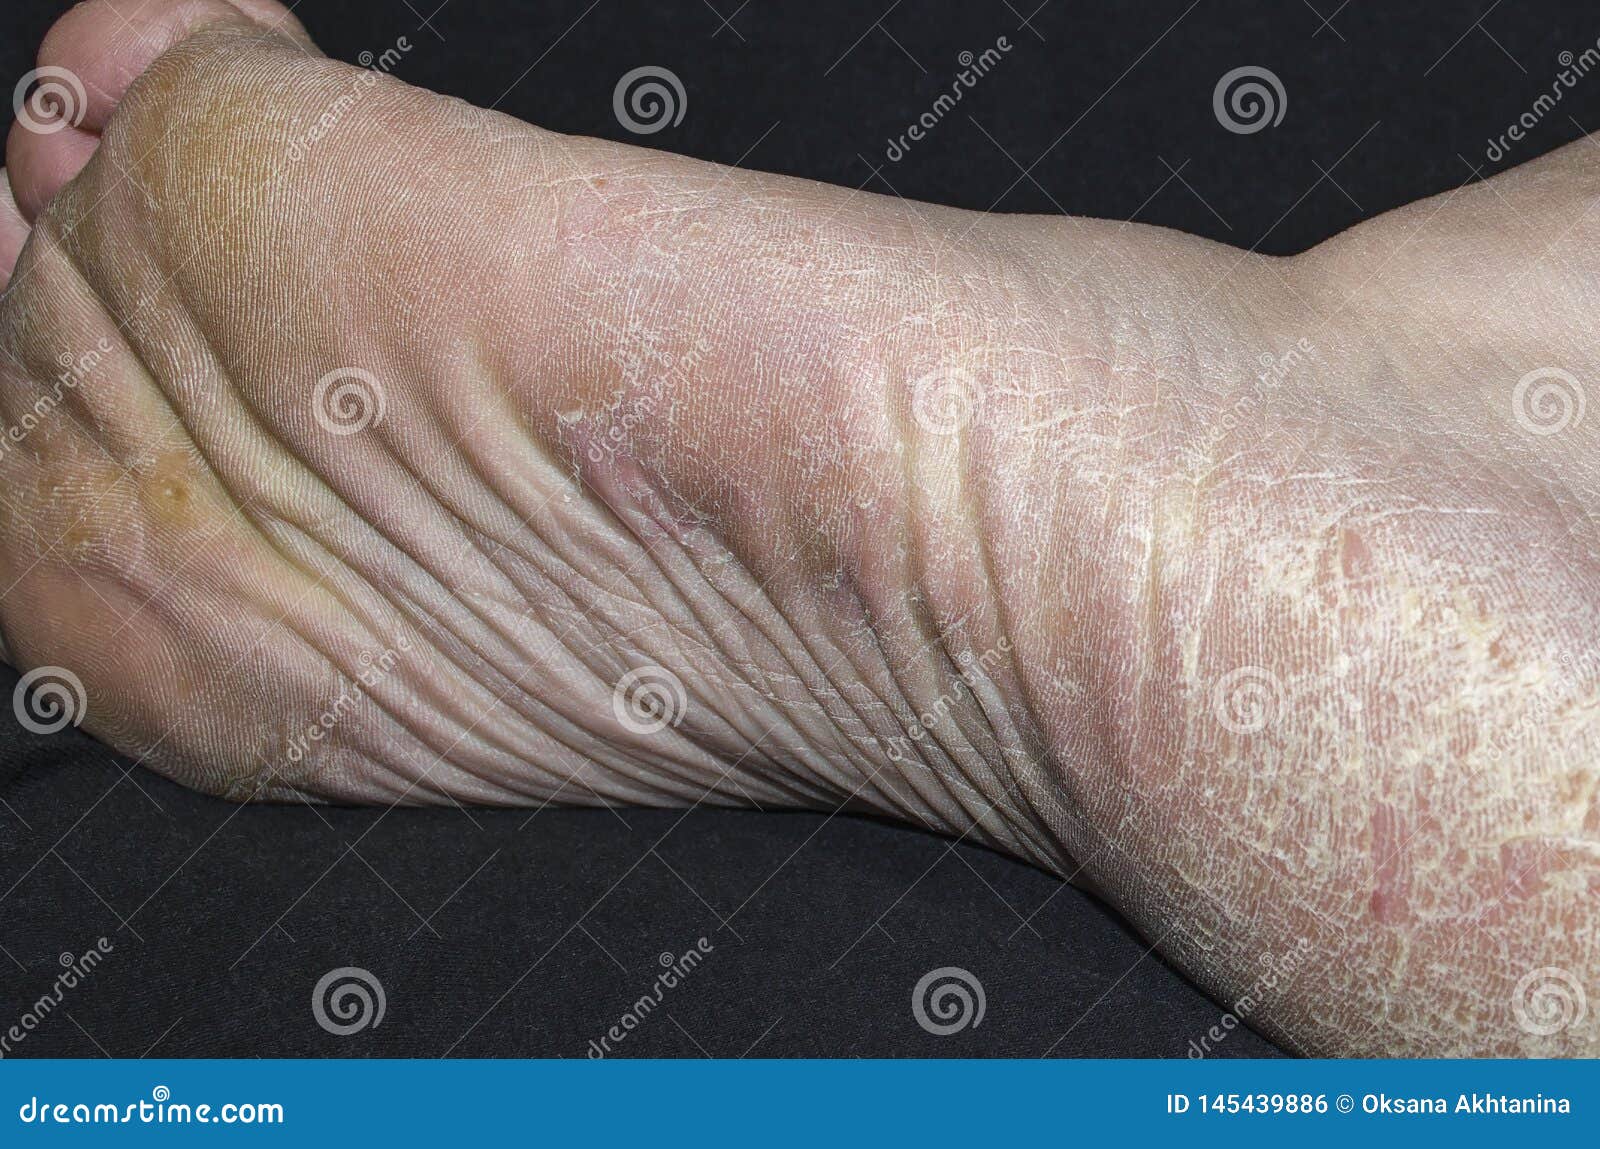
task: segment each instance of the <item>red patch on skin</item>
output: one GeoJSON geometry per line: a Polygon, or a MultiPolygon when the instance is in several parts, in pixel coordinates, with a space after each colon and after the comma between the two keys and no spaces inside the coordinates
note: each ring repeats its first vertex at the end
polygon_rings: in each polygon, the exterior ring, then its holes
{"type": "Polygon", "coordinates": [[[667,488],[655,474],[630,453],[624,453],[629,444],[616,444],[584,423],[563,427],[563,436],[574,451],[574,458],[584,483],[647,547],[666,537],[688,550],[710,545],[705,518],[667,488]]]}
{"type": "Polygon", "coordinates": [[[1318,572],[1321,593],[1328,605],[1338,611],[1341,623],[1353,635],[1360,629],[1363,621],[1372,609],[1375,594],[1380,590],[1377,578],[1378,563],[1365,537],[1351,527],[1336,528],[1330,545],[1320,548],[1318,556],[1318,572]]]}
{"type": "Polygon", "coordinates": [[[1392,924],[1409,916],[1410,872],[1405,851],[1410,835],[1397,812],[1387,804],[1381,804],[1374,813],[1371,825],[1374,863],[1373,888],[1369,903],[1374,920],[1384,924],[1392,924]]]}
{"type": "Polygon", "coordinates": [[[1346,579],[1353,581],[1367,577],[1371,572],[1373,563],[1370,550],[1364,540],[1352,530],[1347,528],[1341,531],[1340,542],[1341,571],[1346,579]]]}

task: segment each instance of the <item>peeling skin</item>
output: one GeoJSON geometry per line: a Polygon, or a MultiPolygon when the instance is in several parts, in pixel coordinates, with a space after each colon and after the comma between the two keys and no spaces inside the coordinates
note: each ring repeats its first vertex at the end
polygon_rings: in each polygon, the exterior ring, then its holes
{"type": "Polygon", "coordinates": [[[1541,248],[1495,226],[1508,196],[1555,237],[1585,220],[1562,153],[1452,200],[1388,215],[1295,260],[1272,261],[1142,226],[966,214],[554,135],[381,79],[305,164],[283,162],[290,141],[351,83],[346,67],[217,27],[173,48],[133,87],[89,167],[42,215],[0,310],[0,416],[13,426],[54,376],[58,352],[110,338],[118,349],[50,422],[0,462],[0,624],[13,662],[71,666],[88,688],[87,728],[166,775],[228,797],[376,802],[732,804],[872,811],[993,845],[1093,888],[1224,1003],[1301,955],[1249,1020],[1308,1053],[1600,1054],[1600,1009],[1546,1034],[1518,1023],[1524,977],[1550,967],[1599,989],[1600,573],[1593,529],[1600,420],[1535,437],[1513,418],[1511,387],[1538,364],[1600,378],[1584,338],[1589,307],[1524,274],[1541,248]],[[384,413],[355,434],[333,433],[313,406],[318,380],[353,366],[377,382],[384,413]],[[656,709],[630,710],[619,683],[660,674],[656,709]],[[1448,270],[1469,250],[1476,273],[1457,287],[1448,270]],[[439,187],[417,172],[471,173],[439,187]]]}

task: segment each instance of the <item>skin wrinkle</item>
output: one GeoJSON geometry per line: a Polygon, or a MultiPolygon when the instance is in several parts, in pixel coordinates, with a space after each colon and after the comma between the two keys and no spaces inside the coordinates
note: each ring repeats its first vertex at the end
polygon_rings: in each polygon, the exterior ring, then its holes
{"type": "MultiPolygon", "coordinates": [[[[494,737],[491,748],[495,753],[503,755],[508,764],[520,763],[526,756],[516,748],[514,739],[508,735],[494,737]]],[[[532,701],[519,699],[513,702],[508,697],[501,700],[513,706],[520,718],[532,722],[540,715],[555,713],[546,706],[535,702],[531,710],[525,703],[532,701]]],[[[563,751],[567,751],[576,759],[582,756],[576,747],[548,728],[542,728],[539,733],[555,747],[557,756],[563,751]]],[[[454,662],[468,681],[477,681],[482,675],[481,671],[475,676],[462,660],[462,655],[456,655],[454,662]]],[[[457,636],[451,635],[459,651],[480,654],[457,636]]],[[[480,741],[487,740],[494,731],[484,731],[481,722],[474,730],[474,738],[480,741]]],[[[463,726],[473,721],[473,714],[464,711],[459,720],[463,726]]],[[[522,792],[513,787],[501,787],[502,793],[512,795],[522,792]]],[[[494,672],[507,683],[513,681],[496,667],[494,672]]],[[[558,772],[548,772],[547,777],[558,780],[562,777],[558,772]]],[[[429,619],[436,631],[443,629],[436,619],[429,619]]],[[[510,695],[510,690],[503,692],[490,687],[492,693],[510,695]]],[[[440,749],[438,753],[445,753],[454,747],[447,746],[440,749]]],[[[448,727],[449,722],[443,722],[443,726],[448,727]]]]}
{"type": "MultiPolygon", "coordinates": [[[[580,662],[584,660],[585,654],[604,648],[598,641],[585,651],[574,651],[575,655],[580,662]]],[[[637,638],[637,634],[619,630],[616,634],[617,638],[628,639],[631,646],[638,645],[633,640],[637,638]]],[[[568,714],[567,718],[577,724],[574,729],[581,729],[581,720],[578,715],[568,714]]],[[[596,669],[596,678],[603,683],[606,679],[606,674],[596,669]]],[[[529,605],[531,609],[536,600],[530,598],[529,605]]]]}
{"type": "MultiPolygon", "coordinates": [[[[909,717],[914,716],[915,710],[905,684],[894,675],[889,651],[884,648],[880,630],[869,623],[855,632],[860,641],[852,644],[848,635],[844,646],[868,649],[877,656],[870,675],[859,661],[853,661],[852,668],[860,680],[864,692],[881,704],[876,727],[883,730],[885,738],[898,738],[903,734],[909,717]],[[879,682],[893,691],[893,697],[886,696],[879,682]]],[[[913,820],[928,824],[936,822],[935,808],[927,799],[927,786],[939,778],[931,763],[911,758],[910,763],[922,770],[916,781],[905,780],[920,804],[914,804],[905,795],[894,790],[895,774],[882,759],[882,743],[876,734],[869,734],[872,755],[881,757],[875,765],[870,757],[863,760],[861,768],[866,772],[866,780],[889,809],[913,820]]],[[[867,729],[873,729],[872,715],[852,706],[853,712],[867,729]]]]}
{"type": "MultiPolygon", "coordinates": [[[[805,650],[805,639],[801,632],[792,627],[788,627],[786,637],[788,642],[796,644],[798,650],[805,650]]],[[[805,549],[804,545],[787,557],[782,565],[786,566],[805,549]]],[[[769,639],[775,643],[775,648],[781,652],[784,648],[784,643],[769,635],[769,639]]],[[[772,617],[775,622],[781,624],[783,620],[781,613],[773,612],[772,617]]],[[[786,664],[792,669],[799,670],[792,658],[786,658],[786,664]]],[[[820,768],[827,773],[826,759],[821,759],[820,768]]],[[[840,793],[848,792],[848,786],[842,784],[839,789],[840,793]]],[[[758,595],[746,596],[746,602],[753,602],[758,595]]],[[[812,664],[816,666],[815,656],[807,652],[812,664]]],[[[838,690],[830,690],[829,694],[839,696],[838,690]]],[[[820,687],[812,686],[813,692],[817,691],[820,687]]],[[[740,607],[741,612],[747,611],[747,607],[740,607]]],[[[848,739],[844,745],[849,746],[848,739]]]]}
{"type": "MultiPolygon", "coordinates": [[[[860,717],[846,694],[831,685],[799,632],[792,629],[784,636],[788,644],[774,638],[747,612],[750,598],[745,603],[733,609],[737,611],[717,627],[743,617],[750,625],[750,633],[765,638],[770,648],[794,674],[795,681],[806,687],[816,699],[815,711],[832,719],[830,727],[820,733],[830,747],[853,760],[858,769],[866,770],[867,763],[863,760],[855,741],[843,728],[840,717],[832,714],[827,705],[831,699],[840,699],[850,709],[852,717],[860,717]],[[803,653],[817,677],[815,686],[807,684],[792,652],[803,653]],[[825,692],[822,683],[829,683],[825,692]]],[[[786,713],[783,720],[801,752],[806,754],[805,766],[815,774],[826,776],[831,773],[826,747],[820,746],[813,753],[805,750],[804,724],[786,713]]],[[[844,794],[849,777],[841,775],[833,788],[837,794],[844,794]]],[[[776,699],[752,685],[751,689],[770,703],[776,703],[776,699]]],[[[751,656],[747,663],[752,669],[759,666],[759,661],[751,656]]],[[[774,613],[774,623],[782,623],[781,615],[774,613]]],[[[811,736],[815,740],[819,732],[812,731],[811,736]]]]}
{"type": "MultiPolygon", "coordinates": [[[[939,454],[945,459],[961,450],[965,428],[958,427],[949,439],[918,433],[912,408],[916,401],[912,386],[901,385],[910,400],[898,409],[903,413],[893,423],[898,436],[894,447],[902,462],[903,481],[909,491],[927,494],[930,502],[920,504],[914,497],[908,506],[912,541],[910,570],[913,586],[926,587],[935,569],[944,566],[944,556],[928,529],[953,517],[946,508],[961,506],[965,500],[958,467],[932,461],[929,466],[936,474],[950,475],[956,490],[934,503],[934,484],[926,482],[920,462],[937,448],[947,448],[939,454]],[[919,550],[929,556],[920,564],[915,561],[919,550]]],[[[953,782],[959,781],[962,788],[982,796],[982,780],[970,775],[958,755],[945,746],[940,724],[928,732],[945,753],[945,758],[956,777],[946,784],[935,771],[928,772],[929,787],[936,787],[973,822],[981,822],[981,813],[965,802],[953,782]]],[[[964,633],[968,619],[982,608],[977,605],[966,608],[946,633],[930,618],[926,605],[914,611],[919,637],[942,654],[947,668],[955,665],[956,651],[946,644],[947,634],[964,633]]],[[[960,824],[961,819],[953,819],[941,811],[940,818],[947,824],[960,824]]],[[[913,715],[920,712],[908,695],[913,715]]],[[[915,594],[909,601],[919,603],[915,594]]]]}
{"type": "MultiPolygon", "coordinates": [[[[240,498],[237,493],[230,490],[243,514],[252,520],[262,538],[270,541],[270,536],[262,530],[257,509],[257,499],[250,497],[240,498]]],[[[224,473],[208,461],[211,473],[225,489],[229,489],[224,473]]],[[[315,472],[305,465],[303,460],[296,458],[291,448],[287,453],[292,462],[299,462],[307,475],[315,478],[315,472]]],[[[171,412],[174,422],[183,423],[182,413],[168,400],[166,409],[171,412]]],[[[159,377],[149,364],[141,361],[141,366],[147,378],[153,381],[159,377]]],[[[203,331],[197,326],[190,325],[188,329],[204,344],[205,338],[203,331]]],[[[256,417],[256,428],[261,429],[258,412],[254,412],[247,400],[242,406],[256,417]]],[[[137,357],[138,353],[131,343],[124,343],[130,353],[137,357]]],[[[293,557],[280,553],[285,560],[294,565],[293,557]]],[[[262,440],[276,444],[269,435],[263,435],[262,440]]],[[[213,361],[220,364],[220,358],[213,354],[213,361]]],[[[86,234],[83,230],[77,230],[74,235],[86,234]]],[[[58,246],[58,250],[70,251],[69,248],[58,246]]],[[[191,425],[188,429],[193,433],[194,429],[191,425]]],[[[181,309],[168,309],[175,310],[181,313],[181,309]]]]}
{"type": "Polygon", "coordinates": [[[461,668],[464,669],[464,667],[461,668]]]}
{"type": "MultiPolygon", "coordinates": [[[[404,599],[411,603],[411,623],[415,624],[420,622],[419,615],[437,627],[437,618],[424,608],[421,608],[421,601],[412,595],[400,595],[400,599],[404,599]]],[[[349,565],[349,551],[337,559],[329,550],[323,549],[323,553],[334,559],[337,565],[332,568],[326,568],[322,572],[322,578],[326,578],[329,570],[338,570],[339,566],[345,566],[349,565]]],[[[378,588],[378,584],[374,583],[373,579],[363,579],[363,586],[374,594],[379,594],[378,588]]],[[[454,665],[464,674],[469,674],[469,669],[457,659],[454,659],[454,665]]],[[[389,600],[397,605],[401,605],[397,598],[393,592],[389,592],[389,600]]],[[[416,562],[411,555],[402,555],[412,562],[416,562]]],[[[439,595],[432,595],[436,600],[439,595]]],[[[439,650],[436,646],[434,650],[439,650]]],[[[459,602],[458,598],[455,602],[459,602]]]]}
{"type": "MultiPolygon", "coordinates": [[[[693,613],[694,609],[693,600],[693,595],[689,594],[683,594],[683,587],[678,585],[678,590],[683,603],[685,603],[685,607],[693,613]]],[[[686,570],[694,570],[703,579],[707,579],[707,571],[700,570],[691,559],[690,562],[685,562],[686,570]]],[[[618,511],[619,517],[623,522],[627,522],[627,516],[618,511]]],[[[637,538],[642,542],[648,542],[642,534],[638,534],[637,538]]],[[[661,566],[662,575],[667,575],[666,566],[661,566]]],[[[710,647],[702,647],[702,650],[710,651],[710,647]]],[[[654,557],[653,551],[649,553],[654,557]]],[[[669,519],[671,514],[666,514],[669,519]]],[[[693,641],[698,645],[698,640],[693,641]]],[[[720,544],[714,544],[714,546],[720,546],[720,544]]],[[[680,659],[680,661],[686,661],[686,659],[680,659]]],[[[792,668],[792,662],[788,665],[792,668]]],[[[709,581],[706,582],[707,586],[709,586],[709,581]]],[[[735,724],[730,722],[730,726],[735,724]]]]}

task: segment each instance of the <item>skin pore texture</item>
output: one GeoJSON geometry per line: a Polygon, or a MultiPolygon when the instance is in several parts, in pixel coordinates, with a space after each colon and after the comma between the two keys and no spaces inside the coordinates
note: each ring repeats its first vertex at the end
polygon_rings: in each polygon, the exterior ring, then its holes
{"type": "Polygon", "coordinates": [[[1389,214],[1292,259],[1270,259],[1138,224],[970,214],[555,134],[325,58],[275,0],[150,0],[130,22],[92,0],[52,29],[39,60],[82,78],[84,119],[62,130],[13,129],[0,208],[0,382],[0,629],[11,665],[69,670],[84,686],[83,727],[154,770],[217,795],[373,803],[708,803],[869,811],[991,845],[1098,891],[1165,957],[1286,1046],[1319,1055],[1600,1055],[1600,912],[1600,553],[1600,420],[1582,418],[1583,382],[1594,377],[1600,154],[1585,140],[1493,180],[1389,214]]]}

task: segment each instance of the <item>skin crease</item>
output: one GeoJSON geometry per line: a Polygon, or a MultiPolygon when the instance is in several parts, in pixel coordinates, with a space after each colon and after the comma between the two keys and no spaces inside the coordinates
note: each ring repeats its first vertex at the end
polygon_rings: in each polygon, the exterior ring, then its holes
{"type": "Polygon", "coordinates": [[[554,134],[319,57],[275,4],[147,4],[147,44],[128,39],[98,2],[73,10],[41,55],[94,79],[88,165],[66,186],[52,136],[11,137],[8,174],[31,233],[0,305],[0,418],[27,433],[0,454],[0,624],[13,665],[70,667],[86,687],[85,729],[172,778],[227,797],[375,802],[742,804],[869,810],[996,846],[1101,892],[1171,961],[1278,1040],[1307,1053],[1372,1055],[1600,1055],[1600,1009],[1544,1024],[1570,986],[1600,988],[1600,806],[1596,419],[1570,419],[1557,433],[1518,380],[1546,367],[1593,379],[1594,144],[1585,141],[1489,182],[1388,214],[1295,259],[1268,259],[1137,224],[973,215],[554,134]],[[364,389],[370,426],[341,435],[321,383],[364,389]],[[653,683],[671,721],[617,689],[653,683]]]}

